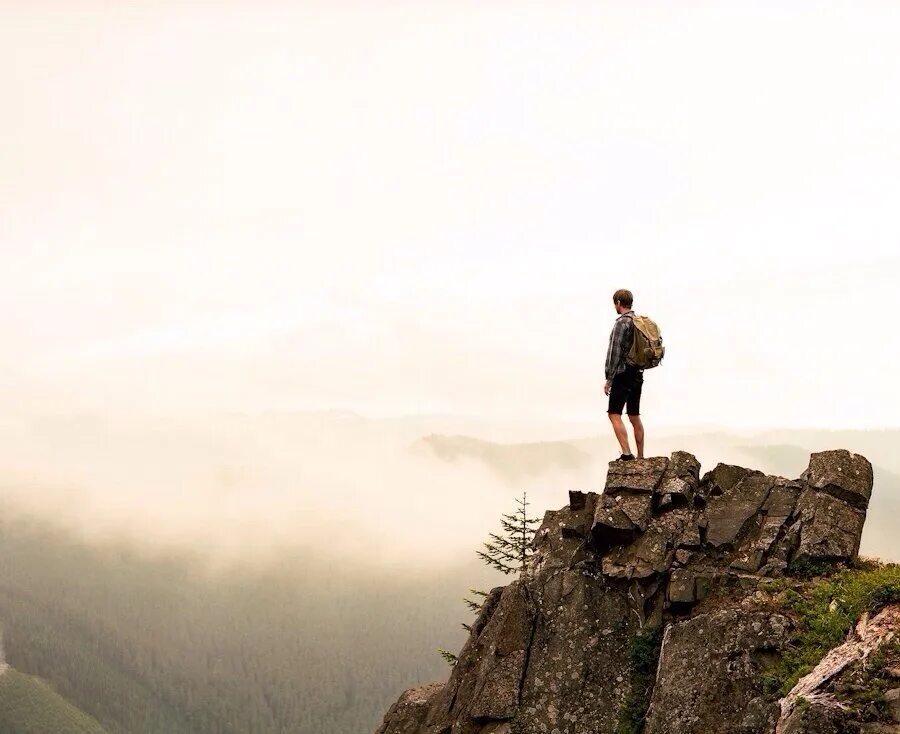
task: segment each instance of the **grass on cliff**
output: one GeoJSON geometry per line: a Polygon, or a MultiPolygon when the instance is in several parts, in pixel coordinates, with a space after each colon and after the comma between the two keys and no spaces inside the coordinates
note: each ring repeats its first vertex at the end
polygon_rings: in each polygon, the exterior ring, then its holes
{"type": "Polygon", "coordinates": [[[631,671],[630,687],[622,709],[615,734],[639,734],[642,730],[652,692],[660,651],[662,636],[662,626],[652,626],[639,631],[631,640],[629,646],[629,660],[631,671]]]}
{"type": "Polygon", "coordinates": [[[821,579],[809,587],[803,595],[790,588],[782,593],[784,604],[799,615],[799,633],[793,645],[775,666],[768,670],[763,680],[768,692],[786,695],[801,677],[809,673],[827,652],[843,642],[858,618],[866,611],[873,612],[887,603],[900,601],[900,565],[879,563],[874,561],[860,561],[855,567],[842,570],[827,578],[821,579]]]}

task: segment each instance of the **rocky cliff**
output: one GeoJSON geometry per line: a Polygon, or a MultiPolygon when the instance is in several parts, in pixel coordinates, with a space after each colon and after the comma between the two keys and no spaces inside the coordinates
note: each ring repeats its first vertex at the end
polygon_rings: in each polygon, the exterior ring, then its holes
{"type": "MultiPolygon", "coordinates": [[[[866,612],[846,640],[815,666],[803,662],[827,636],[812,637],[811,609],[824,598],[821,583],[796,577],[798,570],[822,574],[855,561],[873,483],[872,467],[865,458],[841,450],[814,454],[801,478],[790,480],[722,463],[701,477],[699,463],[690,453],[610,464],[603,494],[570,492],[568,506],[547,513],[535,537],[530,565],[518,580],[490,591],[447,682],[411,688],[390,708],[376,734],[629,734],[827,734],[831,732],[900,732],[897,699],[900,653],[895,636],[900,622],[900,585],[857,593],[866,612]],[[867,664],[877,654],[881,657],[877,671],[867,664]]],[[[824,608],[832,637],[844,616],[858,611],[836,592],[824,608]]]]}

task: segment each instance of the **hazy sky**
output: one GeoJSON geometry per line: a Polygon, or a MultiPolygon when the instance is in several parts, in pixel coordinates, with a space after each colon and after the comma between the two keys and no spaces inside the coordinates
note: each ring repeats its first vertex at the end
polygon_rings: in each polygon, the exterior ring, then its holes
{"type": "Polygon", "coordinates": [[[372,415],[424,412],[603,420],[602,364],[613,316],[610,295],[618,286],[634,289],[637,308],[659,321],[669,350],[665,364],[646,377],[645,415],[658,424],[713,422],[738,426],[896,427],[900,410],[897,282],[900,277],[900,6],[894,3],[751,3],[185,2],[44,2],[0,1],[0,375],[4,404],[23,410],[180,411],[345,408],[372,415]]]}

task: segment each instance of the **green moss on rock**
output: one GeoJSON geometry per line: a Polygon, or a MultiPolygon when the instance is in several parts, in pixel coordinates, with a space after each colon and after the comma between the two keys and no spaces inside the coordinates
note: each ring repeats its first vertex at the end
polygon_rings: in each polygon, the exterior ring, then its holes
{"type": "Polygon", "coordinates": [[[841,570],[829,577],[818,580],[799,592],[787,591],[780,596],[781,602],[798,616],[798,634],[794,645],[767,673],[764,680],[767,691],[786,695],[800,678],[809,673],[828,651],[841,644],[856,621],[865,612],[871,612],[890,602],[900,601],[900,565],[866,561],[853,568],[841,570]]]}
{"type": "Polygon", "coordinates": [[[662,638],[662,626],[645,627],[631,639],[628,652],[631,671],[631,683],[615,734],[638,734],[642,731],[651,697],[652,690],[659,658],[662,638]]]}

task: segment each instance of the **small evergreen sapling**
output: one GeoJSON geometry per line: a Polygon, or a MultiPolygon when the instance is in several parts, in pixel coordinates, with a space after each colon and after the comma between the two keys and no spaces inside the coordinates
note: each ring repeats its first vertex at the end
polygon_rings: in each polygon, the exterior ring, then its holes
{"type": "MultiPolygon", "coordinates": [[[[523,492],[521,499],[516,498],[517,508],[514,513],[501,515],[502,534],[489,533],[490,540],[483,544],[484,550],[477,551],[478,556],[488,565],[505,574],[520,573],[525,570],[528,560],[533,553],[532,544],[533,537],[540,519],[529,517],[527,509],[530,504],[527,500],[527,493],[523,492]]],[[[469,589],[470,593],[477,597],[481,597],[480,601],[464,598],[465,603],[471,612],[477,614],[481,609],[484,599],[490,595],[486,592],[476,589],[469,589]]],[[[456,665],[458,657],[446,650],[440,647],[437,652],[452,666],[456,665]]],[[[472,626],[462,622],[462,627],[468,632],[472,632],[472,626]]]]}
{"type": "Polygon", "coordinates": [[[442,648],[438,648],[438,652],[451,667],[456,665],[458,658],[456,655],[447,650],[442,648]]]}
{"type": "Polygon", "coordinates": [[[513,514],[502,514],[501,519],[502,534],[489,533],[490,541],[483,544],[485,550],[477,552],[479,557],[488,565],[505,574],[520,573],[524,571],[529,557],[533,554],[532,540],[540,519],[529,517],[527,509],[530,504],[527,500],[527,493],[523,492],[522,499],[516,498],[517,508],[513,514]]]}
{"type": "MultiPolygon", "coordinates": [[[[480,610],[484,600],[489,596],[488,592],[476,589],[469,589],[471,594],[481,597],[481,601],[476,601],[465,597],[463,600],[471,612],[477,614],[480,610]]],[[[472,626],[466,623],[461,623],[461,627],[471,634],[472,626]]]]}

